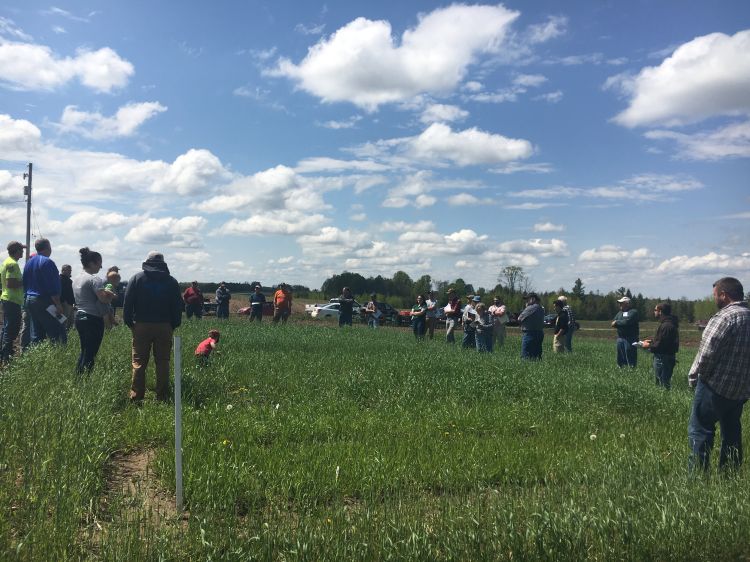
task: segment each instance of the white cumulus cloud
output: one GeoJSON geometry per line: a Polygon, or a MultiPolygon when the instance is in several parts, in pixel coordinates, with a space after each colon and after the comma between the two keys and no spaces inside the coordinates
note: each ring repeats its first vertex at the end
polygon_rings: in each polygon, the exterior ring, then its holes
{"type": "Polygon", "coordinates": [[[556,224],[549,222],[545,222],[543,223],[536,223],[533,228],[535,232],[562,232],[565,230],[565,226],[556,224]]]}
{"type": "Polygon", "coordinates": [[[144,102],[142,103],[131,103],[119,108],[115,115],[107,117],[98,112],[88,112],[79,110],[76,106],[71,105],[65,107],[58,127],[62,132],[71,133],[98,140],[132,136],[143,123],[159,113],[166,111],[166,107],[157,102],[144,102]]]}
{"type": "Polygon", "coordinates": [[[475,128],[455,132],[447,125],[440,123],[433,123],[417,137],[411,138],[408,142],[408,150],[414,157],[430,161],[449,161],[461,166],[465,166],[485,164],[497,164],[527,158],[533,154],[533,147],[529,141],[522,139],[511,139],[502,135],[489,133],[475,128]]]}
{"type": "Polygon", "coordinates": [[[164,245],[176,247],[200,247],[201,232],[207,223],[205,218],[197,216],[188,216],[180,218],[167,217],[163,218],[147,218],[129,230],[125,237],[125,241],[137,243],[156,245],[164,245]]]}
{"type": "Polygon", "coordinates": [[[22,90],[54,90],[76,78],[84,85],[95,91],[107,93],[125,86],[134,72],[134,67],[130,62],[122,58],[111,48],[106,47],[93,51],[79,49],[74,57],[59,58],[49,47],[35,44],[0,40],[0,82],[13,89],[22,90]]]}
{"type": "Polygon", "coordinates": [[[652,257],[651,252],[646,248],[640,248],[631,251],[614,245],[604,245],[598,248],[584,250],[579,256],[579,261],[584,262],[600,262],[604,263],[613,262],[623,263],[629,260],[643,260],[652,257]]]}
{"type": "Polygon", "coordinates": [[[452,90],[463,80],[469,66],[482,54],[495,52],[499,49],[508,27],[520,15],[499,5],[495,6],[454,4],[446,8],[440,8],[420,17],[417,26],[404,32],[399,45],[393,36],[390,23],[382,20],[374,21],[361,17],[349,23],[310,48],[305,58],[298,65],[283,57],[271,74],[285,76],[297,82],[300,88],[328,102],[348,101],[368,110],[375,110],[381,104],[406,100],[425,92],[443,92],[452,90]]]}
{"type": "Polygon", "coordinates": [[[209,151],[204,149],[191,149],[186,153],[178,156],[168,169],[160,181],[155,184],[155,190],[159,192],[172,192],[182,195],[194,195],[205,190],[211,190],[227,182],[231,177],[218,158],[209,151]]]}
{"type": "Polygon", "coordinates": [[[420,121],[426,124],[437,122],[446,122],[461,121],[468,117],[469,112],[455,105],[437,104],[429,104],[423,111],[420,117],[420,121]]]}
{"type": "Polygon", "coordinates": [[[658,124],[673,126],[696,122],[716,115],[748,115],[750,109],[750,30],[743,30],[731,36],[721,33],[714,33],[696,38],[680,46],[658,66],[644,68],[634,77],[621,76],[610,78],[605,86],[619,86],[630,99],[629,106],[614,118],[617,123],[629,127],[658,124]]]}
{"type": "Polygon", "coordinates": [[[750,253],[746,253],[739,256],[735,255],[721,254],[713,252],[700,256],[687,256],[689,255],[676,256],[661,262],[656,269],[659,273],[683,274],[694,273],[710,273],[718,275],[736,275],[738,271],[750,271],[750,253]]]}
{"type": "Polygon", "coordinates": [[[11,154],[24,154],[34,151],[38,146],[41,139],[41,131],[33,124],[26,120],[20,119],[16,120],[5,114],[0,114],[0,151],[7,157],[11,154]]]}

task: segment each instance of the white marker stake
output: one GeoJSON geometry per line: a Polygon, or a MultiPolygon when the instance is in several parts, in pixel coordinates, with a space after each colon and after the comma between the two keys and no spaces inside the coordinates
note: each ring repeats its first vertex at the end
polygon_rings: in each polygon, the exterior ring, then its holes
{"type": "Polygon", "coordinates": [[[175,466],[176,488],[176,510],[181,513],[183,509],[182,451],[182,436],[181,395],[181,338],[178,336],[174,336],[174,358],[175,392],[174,400],[175,408],[175,466]]]}

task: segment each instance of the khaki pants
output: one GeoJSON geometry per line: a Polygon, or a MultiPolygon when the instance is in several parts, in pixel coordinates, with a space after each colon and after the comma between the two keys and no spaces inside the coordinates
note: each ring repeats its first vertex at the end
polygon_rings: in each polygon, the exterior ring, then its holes
{"type": "Polygon", "coordinates": [[[146,372],[151,352],[153,348],[156,376],[156,400],[165,401],[169,399],[169,368],[173,331],[170,323],[141,323],[135,322],[132,331],[132,381],[130,395],[131,400],[141,401],[144,397],[146,388],[146,372]]]}
{"type": "Polygon", "coordinates": [[[565,344],[565,334],[559,336],[557,335],[553,335],[553,352],[558,353],[564,353],[565,351],[564,342],[565,344]]]}

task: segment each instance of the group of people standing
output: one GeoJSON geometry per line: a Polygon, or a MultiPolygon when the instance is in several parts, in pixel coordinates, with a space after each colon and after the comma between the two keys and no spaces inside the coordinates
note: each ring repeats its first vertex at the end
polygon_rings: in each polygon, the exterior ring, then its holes
{"type": "MultiPolygon", "coordinates": [[[[76,366],[79,373],[92,369],[107,325],[115,323],[112,304],[117,296],[119,273],[116,267],[110,268],[106,281],[98,275],[102,268],[102,255],[86,247],[79,250],[83,271],[67,285],[71,269],[64,267],[61,275],[51,257],[52,244],[45,238],[35,240],[36,253],[28,258],[22,272],[18,263],[26,246],[14,240],[7,245],[8,256],[0,266],[0,299],[4,318],[0,346],[0,363],[8,363],[14,355],[14,343],[25,322],[33,344],[47,339],[61,344],[66,342],[66,323],[71,313],[69,288],[75,303],[74,323],[82,349],[76,366]]],[[[687,379],[695,391],[688,429],[691,470],[707,472],[717,423],[721,430],[720,469],[737,468],[743,459],[741,418],[745,402],[750,398],[750,313],[741,282],[727,276],[713,283],[713,297],[719,311],[709,320],[687,379]]],[[[183,308],[190,308],[199,319],[203,312],[202,294],[195,281],[182,295],[160,252],[152,251],[126,286],[122,320],[132,333],[132,374],[130,400],[139,404],[145,396],[145,375],[151,354],[156,366],[156,400],[169,400],[169,366],[174,330],[181,325],[183,308]]],[[[679,344],[679,324],[668,303],[658,303],[653,312],[659,323],[654,337],[639,341],[639,316],[626,295],[617,301],[621,308],[610,325],[617,330],[617,366],[635,368],[638,347],[652,351],[656,383],[669,390],[679,344]]],[[[446,320],[446,342],[455,343],[455,330],[460,322],[464,327],[463,347],[489,353],[504,343],[508,312],[497,296],[487,308],[478,296],[471,296],[463,308],[453,288],[443,309],[446,320]]],[[[518,318],[522,333],[521,357],[541,359],[545,313],[535,293],[525,295],[526,305],[518,318]]],[[[433,337],[439,306],[433,291],[419,297],[410,312],[415,338],[433,337]]],[[[557,312],[554,328],[553,351],[572,351],[572,336],[576,325],[573,313],[562,295],[554,303],[557,312]]],[[[274,321],[286,321],[291,311],[292,298],[290,288],[283,283],[274,296],[274,321]]],[[[217,317],[226,319],[231,296],[223,281],[217,290],[217,317]]],[[[347,288],[341,298],[340,324],[350,325],[354,300],[347,288]]],[[[195,353],[205,360],[218,343],[219,333],[213,330],[195,353]]],[[[257,285],[251,298],[252,318],[261,319],[265,298],[257,285]]],[[[370,327],[377,327],[381,316],[375,294],[365,310],[370,327]]]]}

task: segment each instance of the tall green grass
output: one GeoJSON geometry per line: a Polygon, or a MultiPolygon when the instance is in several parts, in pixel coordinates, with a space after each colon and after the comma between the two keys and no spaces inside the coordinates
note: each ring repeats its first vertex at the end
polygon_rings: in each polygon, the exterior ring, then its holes
{"type": "Polygon", "coordinates": [[[106,479],[113,452],[149,448],[157,452],[149,477],[168,494],[174,491],[173,407],[149,401],[140,409],[126,404],[129,381],[129,331],[121,328],[108,333],[93,374],[81,379],[72,374],[78,347],[74,336],[67,348],[38,348],[22,357],[1,375],[0,432],[0,558],[28,560],[101,559],[105,560],[266,559],[553,560],[736,559],[750,554],[750,502],[745,469],[734,479],[689,480],[686,473],[686,428],[691,396],[684,379],[694,351],[681,351],[672,393],[655,387],[647,353],[642,353],[638,370],[621,371],[615,367],[614,343],[577,338],[573,356],[553,356],[546,341],[543,362],[521,362],[514,336],[499,353],[482,355],[446,346],[441,339],[419,343],[405,330],[253,324],[236,320],[223,324],[219,352],[206,370],[195,366],[191,351],[209,329],[209,320],[183,326],[184,470],[187,523],[157,518],[131,498],[106,493],[106,479]]]}

